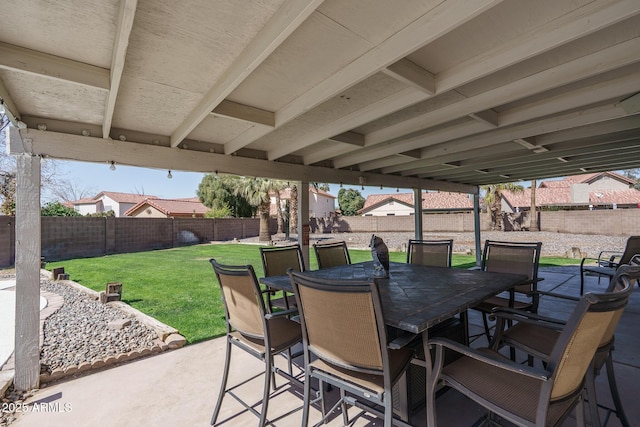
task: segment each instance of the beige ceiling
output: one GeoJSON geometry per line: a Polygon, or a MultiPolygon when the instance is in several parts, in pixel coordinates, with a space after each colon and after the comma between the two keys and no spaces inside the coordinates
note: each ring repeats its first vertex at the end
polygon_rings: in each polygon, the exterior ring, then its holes
{"type": "Polygon", "coordinates": [[[330,0],[324,1],[252,0],[58,0],[53,3],[33,0],[2,0],[0,34],[0,97],[7,111],[27,127],[11,140],[11,152],[95,162],[109,162],[164,169],[228,173],[299,180],[477,192],[477,185],[640,167],[640,2],[636,0],[605,1],[569,0],[400,0],[330,0]]]}

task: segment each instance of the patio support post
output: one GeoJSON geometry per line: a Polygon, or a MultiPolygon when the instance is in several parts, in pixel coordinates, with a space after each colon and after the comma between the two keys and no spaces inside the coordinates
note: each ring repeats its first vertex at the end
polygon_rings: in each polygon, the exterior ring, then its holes
{"type": "Polygon", "coordinates": [[[415,233],[415,239],[422,240],[423,238],[423,221],[422,198],[422,188],[414,188],[414,213],[415,219],[414,217],[415,227],[414,225],[415,233]]]}
{"type": "Polygon", "coordinates": [[[481,252],[480,219],[480,212],[479,193],[477,192],[473,194],[474,218],[474,229],[475,243],[476,263],[477,267],[481,265],[481,252]]]}
{"type": "Polygon", "coordinates": [[[309,186],[309,182],[298,182],[298,231],[298,240],[301,247],[305,268],[309,270],[309,247],[310,249],[309,239],[310,231],[309,186]]]}
{"type": "MultiPolygon", "coordinates": [[[[19,390],[29,390],[39,387],[40,364],[39,357],[39,325],[41,234],[40,207],[40,187],[41,173],[40,169],[41,161],[39,156],[19,155],[17,159],[16,204],[16,259],[15,263],[16,273],[15,347],[15,366],[14,387],[19,390]]],[[[11,139],[20,138],[17,131],[11,133],[11,139]]]]}

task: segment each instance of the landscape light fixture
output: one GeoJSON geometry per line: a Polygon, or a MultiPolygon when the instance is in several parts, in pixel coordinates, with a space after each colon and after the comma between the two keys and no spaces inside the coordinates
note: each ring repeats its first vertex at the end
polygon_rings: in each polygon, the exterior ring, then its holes
{"type": "Polygon", "coordinates": [[[115,161],[110,161],[110,165],[109,169],[112,171],[115,171],[116,170],[115,161]]]}
{"type": "Polygon", "coordinates": [[[173,177],[171,173],[171,170],[168,170],[167,178],[170,179],[174,178],[173,177]]]}

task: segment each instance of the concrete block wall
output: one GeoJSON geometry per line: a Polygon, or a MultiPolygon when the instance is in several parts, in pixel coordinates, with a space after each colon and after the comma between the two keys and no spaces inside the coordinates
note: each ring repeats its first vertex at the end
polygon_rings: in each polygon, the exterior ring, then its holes
{"type": "Polygon", "coordinates": [[[563,233],[580,234],[621,235],[640,235],[640,209],[617,209],[613,210],[596,210],[590,211],[586,210],[566,211],[546,211],[540,212],[540,231],[546,231],[563,233]]]}
{"type": "Polygon", "coordinates": [[[105,253],[106,233],[106,225],[105,218],[77,217],[41,217],[41,253],[45,260],[59,256],[58,254],[63,254],[66,258],[99,256],[105,253]]]}
{"type": "MultiPolygon", "coordinates": [[[[370,232],[374,233],[388,231],[410,232],[414,231],[414,216],[356,216],[352,217],[326,218],[312,218],[311,223],[311,233],[348,232],[370,232]]],[[[430,232],[472,232],[474,228],[474,222],[472,213],[453,213],[449,214],[423,214],[423,230],[430,232]]],[[[489,225],[489,216],[484,213],[481,217],[481,229],[486,230],[489,225]]]]}

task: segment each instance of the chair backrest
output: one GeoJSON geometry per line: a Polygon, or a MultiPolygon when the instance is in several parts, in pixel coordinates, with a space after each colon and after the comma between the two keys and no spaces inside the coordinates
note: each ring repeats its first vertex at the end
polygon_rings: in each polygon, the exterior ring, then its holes
{"type": "Polygon", "coordinates": [[[319,269],[342,265],[346,265],[351,264],[351,262],[346,243],[343,240],[338,242],[326,243],[317,243],[313,245],[319,269]]]}
{"type": "Polygon", "coordinates": [[[627,241],[624,251],[619,261],[619,265],[628,264],[633,257],[637,254],[640,254],[640,236],[630,236],[627,241]]]}
{"type": "Polygon", "coordinates": [[[526,275],[531,282],[525,285],[515,286],[515,292],[528,293],[536,289],[541,246],[542,242],[509,242],[486,240],[483,251],[482,269],[486,271],[505,273],[521,274],[526,275]]]}
{"type": "Polygon", "coordinates": [[[304,342],[310,352],[322,360],[348,369],[381,375],[388,364],[388,354],[386,350],[386,331],[376,282],[356,281],[336,281],[309,277],[303,273],[289,273],[296,297],[301,321],[304,342]]]}
{"type": "Polygon", "coordinates": [[[300,246],[296,244],[296,245],[265,247],[260,247],[260,253],[265,277],[284,275],[286,275],[289,268],[299,272],[305,271],[304,263],[300,246]]]}
{"type": "Polygon", "coordinates": [[[409,242],[407,254],[407,263],[412,264],[416,264],[428,266],[445,267],[451,267],[453,240],[414,240],[410,239],[409,242]]]}
{"type": "Polygon", "coordinates": [[[265,306],[254,270],[251,265],[239,266],[231,266],[219,264],[213,257],[210,261],[221,289],[227,321],[227,333],[231,332],[231,328],[248,337],[263,339],[265,335],[265,306]]]}
{"type": "Polygon", "coordinates": [[[584,377],[597,349],[605,339],[605,335],[614,331],[631,294],[632,288],[630,274],[623,273],[618,276],[617,280],[619,284],[616,291],[598,294],[590,293],[584,295],[574,309],[559,337],[552,351],[548,367],[553,376],[553,384],[548,386],[547,393],[548,400],[557,400],[580,392],[583,384],[584,377]]]}

